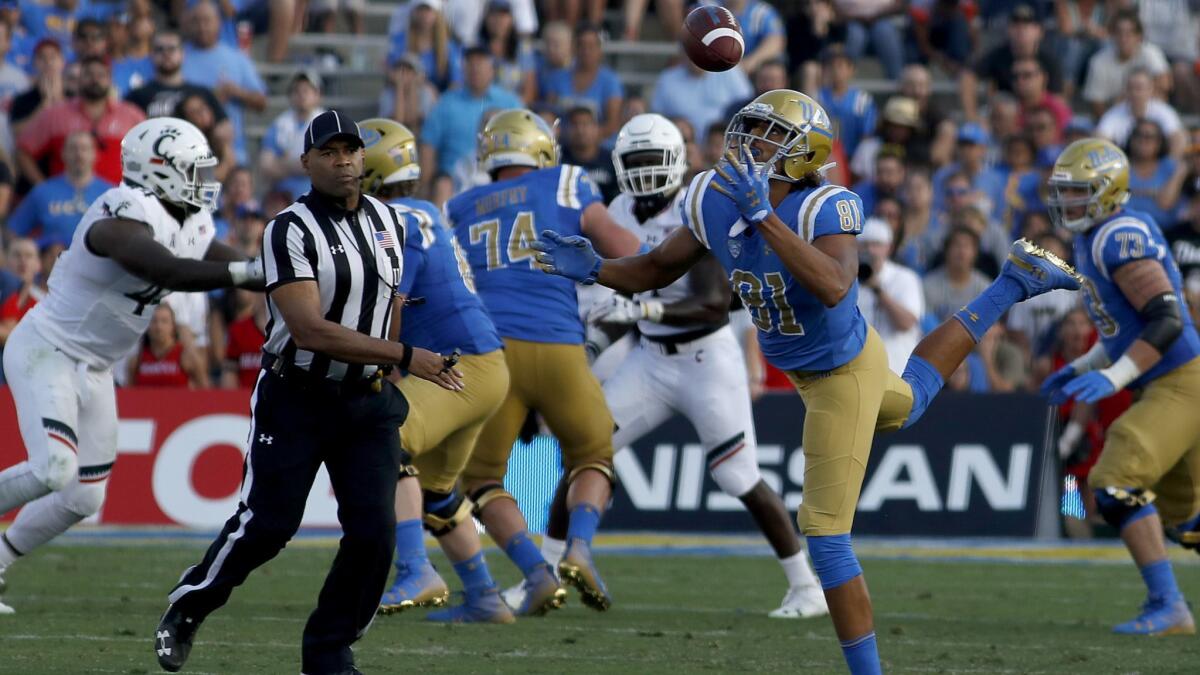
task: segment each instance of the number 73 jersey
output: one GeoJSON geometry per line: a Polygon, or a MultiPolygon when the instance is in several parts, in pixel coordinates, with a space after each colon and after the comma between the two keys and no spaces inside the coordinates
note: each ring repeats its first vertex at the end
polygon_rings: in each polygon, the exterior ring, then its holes
{"type": "Polygon", "coordinates": [[[546,274],[536,267],[531,245],[543,230],[553,230],[564,236],[581,234],[581,214],[591,204],[602,201],[600,192],[583,169],[568,164],[531,171],[516,178],[475,187],[451,199],[446,205],[447,219],[470,264],[477,291],[501,337],[544,343],[581,344],[585,333],[579,317],[575,283],[563,277],[546,274]]]}
{"type": "Polygon", "coordinates": [[[148,327],[155,306],[170,291],[131,274],[113,260],[93,254],[86,241],[87,233],[97,221],[118,218],[145,223],[156,241],[180,258],[202,259],[214,237],[215,230],[210,213],[203,211],[189,215],[182,224],[166,211],[158,199],[140,188],[123,184],[104,192],[85,212],[68,248],[55,263],[48,282],[49,294],[25,316],[46,339],[66,354],[96,369],[106,369],[133,349],[148,327]]]}
{"type": "MultiPolygon", "coordinates": [[[[857,308],[858,281],[837,305],[829,309],[794,278],[758,230],[742,222],[733,201],[710,187],[716,173],[709,171],[695,176],[681,205],[683,221],[702,245],[711,250],[727,273],[732,290],[739,295],[756,327],[760,348],[769,363],[782,370],[827,371],[846,364],[861,352],[866,336],[866,322],[857,308]]],[[[824,185],[791,192],[776,209],[776,215],[809,244],[822,236],[840,234],[859,235],[863,226],[862,201],[856,194],[839,186],[824,185]]]]}
{"type": "Polygon", "coordinates": [[[1184,327],[1183,331],[1157,364],[1130,384],[1130,388],[1140,388],[1162,375],[1200,355],[1200,342],[1182,290],[1181,274],[1163,234],[1150,215],[1125,209],[1074,239],[1074,256],[1077,270],[1084,278],[1082,293],[1085,307],[1098,332],[1106,353],[1112,361],[1118,360],[1139,336],[1146,325],[1136,309],[1126,298],[1112,277],[1121,266],[1139,260],[1156,260],[1163,266],[1180,306],[1184,327]]]}

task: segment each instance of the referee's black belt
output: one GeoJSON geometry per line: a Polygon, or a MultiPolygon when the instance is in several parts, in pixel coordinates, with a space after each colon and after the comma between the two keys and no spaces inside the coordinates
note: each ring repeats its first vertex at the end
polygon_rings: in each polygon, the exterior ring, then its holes
{"type": "Polygon", "coordinates": [[[276,355],[263,352],[261,363],[263,369],[293,386],[306,390],[318,391],[339,396],[351,396],[380,392],[384,370],[379,369],[369,376],[347,380],[335,380],[315,375],[276,355]]]}
{"type": "Polygon", "coordinates": [[[653,336],[642,333],[641,337],[646,340],[660,345],[664,353],[668,355],[675,355],[679,353],[681,346],[685,345],[713,334],[729,324],[720,324],[682,333],[674,334],[653,336]]]}

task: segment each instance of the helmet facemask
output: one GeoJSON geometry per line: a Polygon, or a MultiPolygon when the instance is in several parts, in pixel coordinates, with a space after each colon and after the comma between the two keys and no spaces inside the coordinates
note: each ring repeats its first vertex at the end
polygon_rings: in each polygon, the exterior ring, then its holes
{"type": "Polygon", "coordinates": [[[1054,224],[1076,233],[1085,232],[1110,214],[1101,202],[1101,197],[1106,187],[1107,178],[1101,176],[1092,181],[1074,181],[1063,178],[1052,177],[1049,181],[1046,202],[1051,219],[1054,224]],[[1070,212],[1080,208],[1084,210],[1077,218],[1070,218],[1070,212]],[[1067,195],[1066,190],[1077,191],[1086,191],[1086,195],[1067,195]]]}
{"type": "Polygon", "coordinates": [[[620,190],[636,198],[643,198],[658,195],[670,195],[682,185],[682,179],[687,167],[683,146],[672,148],[652,148],[636,149],[623,154],[613,153],[614,166],[620,190]]]}
{"type": "Polygon", "coordinates": [[[752,103],[741,109],[732,119],[727,127],[725,135],[726,147],[738,148],[744,143],[751,151],[756,169],[761,170],[764,165],[769,166],[769,178],[795,183],[800,179],[788,176],[782,169],[781,162],[794,158],[807,159],[810,154],[806,137],[813,127],[806,124],[798,127],[783,117],[775,114],[770,105],[752,103]],[[765,160],[754,155],[757,150],[756,143],[766,143],[774,152],[765,160]]]}
{"type": "Polygon", "coordinates": [[[218,207],[221,185],[216,177],[215,170],[219,163],[216,157],[211,154],[205,157],[198,158],[189,168],[185,166],[175,166],[185,178],[183,185],[182,194],[178,196],[179,200],[188,205],[212,212],[218,207]]]}

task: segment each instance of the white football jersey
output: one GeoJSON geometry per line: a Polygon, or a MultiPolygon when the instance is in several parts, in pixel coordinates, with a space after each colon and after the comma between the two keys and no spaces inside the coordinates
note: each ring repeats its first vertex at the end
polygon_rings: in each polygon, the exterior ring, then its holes
{"type": "Polygon", "coordinates": [[[87,234],[94,222],[117,217],[148,224],[155,240],[180,258],[202,259],[216,234],[211,214],[206,211],[191,214],[181,225],[153,195],[139,188],[123,184],[107,191],[88,208],[75,231],[70,245],[55,265],[48,281],[48,296],[30,311],[28,317],[41,334],[65,353],[95,369],[106,369],[131,350],[148,327],[155,306],[169,291],[131,274],[111,259],[94,254],[85,243],[87,234]]]}
{"type": "MultiPolygon", "coordinates": [[[[668,207],[643,223],[639,223],[633,212],[635,198],[625,193],[618,195],[607,207],[615,222],[636,235],[641,243],[653,248],[665,240],[670,233],[683,225],[679,210],[685,191],[680,189],[668,207]]],[[[690,277],[691,273],[687,273],[665,288],[637,294],[634,299],[641,301],[653,299],[668,304],[682,300],[693,295],[690,277]]],[[[703,324],[683,325],[669,325],[643,320],[636,325],[641,333],[648,336],[664,336],[695,331],[708,327],[703,324]]]]}

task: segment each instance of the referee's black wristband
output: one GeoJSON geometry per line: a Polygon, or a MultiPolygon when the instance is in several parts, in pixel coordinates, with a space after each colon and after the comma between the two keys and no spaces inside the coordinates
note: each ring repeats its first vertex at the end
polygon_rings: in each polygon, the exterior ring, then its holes
{"type": "Polygon", "coordinates": [[[401,370],[406,371],[411,363],[413,353],[413,349],[409,344],[402,343],[404,350],[404,354],[401,360],[398,362],[397,367],[401,370]]]}

